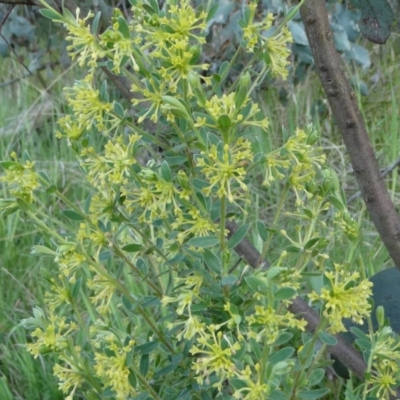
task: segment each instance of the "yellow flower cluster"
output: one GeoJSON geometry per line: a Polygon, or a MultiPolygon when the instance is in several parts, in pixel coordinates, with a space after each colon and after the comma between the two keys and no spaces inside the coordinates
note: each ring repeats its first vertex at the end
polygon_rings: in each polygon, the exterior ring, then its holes
{"type": "Polygon", "coordinates": [[[246,20],[243,27],[243,37],[246,42],[246,48],[248,52],[254,52],[255,48],[261,51],[263,59],[268,65],[272,75],[276,77],[280,77],[285,80],[288,75],[287,67],[291,63],[287,60],[290,55],[290,50],[287,45],[292,43],[293,39],[287,27],[282,27],[281,29],[274,32],[268,37],[264,32],[272,30],[273,19],[273,15],[269,12],[262,22],[254,23],[257,1],[251,1],[248,7],[248,16],[245,12],[246,20]]]}
{"type": "Polygon", "coordinates": [[[52,352],[60,352],[68,347],[68,342],[67,337],[71,332],[79,330],[77,324],[73,322],[67,323],[65,317],[59,317],[52,314],[46,322],[44,326],[36,328],[32,333],[32,337],[36,338],[34,343],[27,344],[27,349],[36,359],[41,353],[52,352]]]}
{"type": "Polygon", "coordinates": [[[116,400],[124,400],[136,394],[135,388],[129,383],[129,376],[130,372],[127,363],[127,356],[135,343],[132,339],[126,346],[121,346],[112,336],[107,340],[109,342],[103,352],[95,352],[94,365],[94,369],[96,373],[103,381],[106,387],[110,386],[112,390],[116,393],[116,400]],[[113,353],[113,355],[106,354],[107,350],[113,353]]]}
{"type": "Polygon", "coordinates": [[[213,191],[214,187],[217,187],[216,195],[221,198],[226,196],[229,202],[233,203],[243,198],[243,193],[247,191],[247,186],[244,182],[246,172],[244,166],[253,160],[253,154],[251,148],[251,143],[243,138],[239,138],[235,144],[231,146],[227,144],[220,146],[212,145],[208,152],[202,152],[200,157],[197,158],[197,164],[209,182],[209,186],[202,190],[208,197],[213,191]]]}
{"type": "Polygon", "coordinates": [[[38,176],[34,169],[34,162],[27,160],[23,163],[19,161],[16,153],[12,151],[11,156],[14,160],[8,163],[9,165],[5,167],[5,174],[0,177],[0,182],[3,182],[7,184],[12,196],[23,199],[26,203],[32,203],[34,199],[34,195],[33,192],[41,186],[39,182],[38,176]]]}
{"type": "Polygon", "coordinates": [[[248,334],[252,338],[259,342],[264,338],[267,338],[266,344],[271,345],[276,341],[281,329],[290,327],[299,329],[300,331],[304,331],[307,324],[305,320],[296,319],[292,313],[288,312],[279,315],[274,308],[269,306],[256,305],[254,313],[246,318],[250,325],[261,327],[256,330],[250,330],[248,334]]]}
{"type": "Polygon", "coordinates": [[[349,273],[341,264],[335,264],[335,271],[324,272],[330,283],[330,289],[322,288],[320,295],[314,291],[308,295],[311,301],[316,301],[321,300],[324,305],[323,317],[326,317],[330,325],[330,332],[335,333],[347,331],[342,321],[345,318],[350,318],[355,322],[359,324],[363,324],[363,319],[370,314],[371,306],[368,300],[372,293],[372,282],[365,279],[358,283],[360,276],[358,272],[349,273]]]}

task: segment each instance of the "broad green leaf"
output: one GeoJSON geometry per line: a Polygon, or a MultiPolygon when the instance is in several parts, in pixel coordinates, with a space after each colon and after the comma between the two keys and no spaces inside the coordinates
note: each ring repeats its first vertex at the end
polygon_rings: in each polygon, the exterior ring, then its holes
{"type": "Polygon", "coordinates": [[[128,244],[122,247],[122,250],[128,252],[137,252],[142,250],[143,248],[144,247],[140,244],[134,243],[130,243],[132,244],[128,244]]]}
{"type": "Polygon", "coordinates": [[[123,35],[125,39],[129,39],[130,37],[130,33],[128,25],[124,17],[120,16],[119,16],[117,20],[118,22],[118,28],[119,32],[123,35]]]}
{"type": "Polygon", "coordinates": [[[92,35],[97,35],[98,31],[99,22],[101,14],[100,10],[99,12],[97,12],[95,17],[92,22],[91,27],[91,31],[92,35]]]}
{"type": "Polygon", "coordinates": [[[161,165],[160,172],[161,177],[167,182],[170,183],[172,182],[172,175],[171,170],[167,162],[164,160],[161,165]]]}
{"type": "Polygon", "coordinates": [[[306,248],[304,249],[308,249],[314,246],[320,239],[321,238],[313,238],[311,239],[306,243],[304,247],[306,248]]]}
{"type": "Polygon", "coordinates": [[[295,350],[294,348],[290,347],[285,347],[272,354],[273,355],[269,358],[269,362],[274,365],[278,363],[286,360],[292,356],[294,354],[295,350]]]}
{"type": "Polygon", "coordinates": [[[333,335],[329,334],[326,332],[319,332],[318,336],[319,340],[329,346],[334,346],[337,344],[337,340],[333,335]]]}
{"type": "Polygon", "coordinates": [[[47,174],[43,171],[38,171],[38,175],[40,175],[43,180],[48,184],[50,185],[51,183],[50,179],[47,174]]]}
{"type": "Polygon", "coordinates": [[[145,344],[134,346],[133,350],[134,350],[136,354],[149,354],[155,350],[159,345],[159,343],[155,341],[150,341],[146,343],[145,344]]]}
{"type": "Polygon", "coordinates": [[[257,221],[257,224],[256,224],[258,232],[262,240],[265,241],[268,239],[269,234],[267,229],[264,224],[260,221],[257,221]]]}
{"type": "Polygon", "coordinates": [[[75,283],[72,290],[72,297],[73,299],[77,299],[79,295],[82,284],[82,278],[79,278],[75,283]]]}
{"type": "Polygon", "coordinates": [[[77,221],[83,221],[84,219],[84,217],[80,214],[74,210],[70,209],[62,211],[62,213],[66,218],[77,221]]]}
{"type": "Polygon", "coordinates": [[[237,246],[243,239],[246,235],[250,227],[250,224],[246,224],[237,229],[237,230],[228,241],[228,248],[231,249],[237,246]]]}
{"type": "Polygon", "coordinates": [[[158,378],[168,374],[174,371],[177,367],[177,365],[172,363],[168,365],[155,372],[155,378],[158,378]]]}
{"type": "Polygon", "coordinates": [[[147,353],[145,354],[143,354],[140,360],[139,369],[144,378],[147,374],[149,370],[150,361],[149,354],[147,353]]]}
{"type": "Polygon", "coordinates": [[[263,294],[264,295],[268,294],[271,290],[271,289],[268,284],[268,282],[265,278],[261,278],[253,276],[248,276],[244,278],[246,279],[245,280],[248,285],[254,292],[263,294]]]}
{"type": "Polygon", "coordinates": [[[207,23],[213,18],[219,7],[219,5],[220,4],[216,3],[214,4],[213,4],[208,13],[206,20],[207,23]]]}
{"type": "Polygon", "coordinates": [[[314,370],[313,370],[310,375],[308,379],[308,383],[310,387],[317,385],[323,378],[324,377],[326,373],[324,369],[322,368],[318,368],[314,370]]]}
{"type": "Polygon", "coordinates": [[[296,289],[295,289],[291,287],[283,287],[279,289],[274,293],[274,298],[278,300],[285,300],[293,298],[296,294],[297,293],[296,289]]]}
{"type": "Polygon", "coordinates": [[[273,345],[276,346],[280,346],[283,344],[287,343],[293,336],[293,334],[289,332],[282,332],[284,333],[280,334],[276,341],[275,341],[273,345]]]}
{"type": "Polygon", "coordinates": [[[12,161],[2,161],[1,163],[0,161],[0,166],[4,168],[5,169],[10,169],[14,167],[14,168],[20,165],[19,163],[12,161]]]}
{"type": "Polygon", "coordinates": [[[232,275],[228,275],[223,277],[222,276],[221,282],[221,286],[232,286],[236,283],[238,278],[236,276],[232,275]]]}
{"type": "Polygon", "coordinates": [[[132,310],[134,306],[132,302],[129,298],[124,295],[122,295],[121,298],[122,299],[122,303],[127,310],[132,310]]]}
{"type": "Polygon", "coordinates": [[[231,127],[232,123],[232,122],[229,116],[224,114],[225,115],[221,115],[218,119],[218,123],[219,125],[222,129],[227,129],[231,127]]]}
{"type": "Polygon", "coordinates": [[[54,10],[46,9],[41,9],[39,10],[42,15],[47,18],[56,21],[63,21],[63,16],[54,10]]]}
{"type": "Polygon", "coordinates": [[[361,11],[361,17],[359,23],[360,33],[373,43],[384,44],[390,36],[390,32],[394,19],[393,12],[387,0],[358,0],[361,11]]]}
{"type": "Polygon", "coordinates": [[[187,243],[190,246],[202,248],[207,248],[212,247],[218,244],[219,243],[219,239],[217,237],[213,236],[201,236],[203,237],[198,237],[190,239],[187,243]]]}
{"type": "Polygon", "coordinates": [[[330,389],[326,388],[322,388],[324,389],[306,390],[305,390],[298,392],[298,398],[304,400],[316,400],[321,398],[329,393],[330,393],[330,389]]]}
{"type": "Polygon", "coordinates": [[[16,201],[17,204],[21,210],[25,211],[29,211],[30,207],[28,203],[24,200],[21,198],[17,198],[16,201]]]}
{"type": "Polygon", "coordinates": [[[222,265],[220,258],[215,254],[211,251],[207,249],[205,249],[203,253],[203,257],[206,264],[212,271],[218,274],[220,274],[222,265]]]}

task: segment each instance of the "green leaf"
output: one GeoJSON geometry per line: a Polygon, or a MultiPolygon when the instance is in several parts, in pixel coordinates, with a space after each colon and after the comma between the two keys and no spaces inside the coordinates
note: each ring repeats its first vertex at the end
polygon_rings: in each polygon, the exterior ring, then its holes
{"type": "Polygon", "coordinates": [[[134,305],[133,304],[132,302],[127,296],[123,295],[121,296],[122,302],[122,303],[127,310],[132,310],[134,305]]]}
{"type": "Polygon", "coordinates": [[[161,165],[160,172],[161,176],[166,182],[171,183],[172,181],[172,174],[169,166],[167,162],[164,160],[161,165]]]}
{"type": "Polygon", "coordinates": [[[394,19],[393,12],[387,0],[359,0],[359,3],[361,11],[361,17],[358,24],[362,35],[372,42],[379,44],[384,44],[390,36],[390,32],[394,19]]]}
{"type": "Polygon", "coordinates": [[[326,332],[319,332],[318,336],[319,340],[329,346],[335,346],[337,343],[337,339],[333,335],[329,334],[326,332]]]}
{"type": "Polygon", "coordinates": [[[241,110],[240,109],[244,103],[247,97],[248,88],[246,87],[239,87],[235,95],[235,106],[237,110],[241,110]]]}
{"type": "Polygon", "coordinates": [[[176,370],[177,366],[176,364],[172,364],[172,363],[168,365],[155,372],[155,378],[160,378],[160,377],[168,374],[176,370]]]}
{"type": "Polygon", "coordinates": [[[164,104],[168,105],[170,107],[170,111],[178,117],[189,119],[190,115],[187,106],[180,100],[172,96],[162,96],[162,100],[164,104]]]}
{"type": "Polygon", "coordinates": [[[267,229],[263,223],[261,221],[257,221],[256,225],[257,227],[258,232],[262,240],[265,241],[268,239],[269,234],[267,229]]]}
{"type": "Polygon", "coordinates": [[[137,380],[135,372],[131,369],[129,369],[129,371],[128,380],[130,384],[132,387],[136,387],[137,383],[137,380]]]}
{"type": "Polygon", "coordinates": [[[20,164],[16,162],[12,161],[2,161],[1,163],[0,161],[0,166],[7,170],[8,169],[19,166],[20,164]]]}
{"type": "Polygon", "coordinates": [[[304,400],[314,400],[319,399],[329,393],[330,393],[330,389],[326,388],[322,388],[324,389],[307,390],[299,391],[298,394],[298,398],[304,400]]]}
{"type": "Polygon", "coordinates": [[[310,375],[308,381],[308,385],[311,387],[316,385],[322,380],[325,375],[326,371],[322,368],[316,368],[318,369],[313,370],[310,375]]]}
{"type": "Polygon", "coordinates": [[[73,287],[72,292],[72,297],[73,299],[77,299],[79,295],[80,290],[82,285],[82,278],[78,278],[73,287]]]}
{"type": "Polygon", "coordinates": [[[151,15],[156,13],[156,12],[152,7],[145,3],[144,2],[141,6],[151,15]]]}
{"type": "Polygon", "coordinates": [[[30,207],[28,203],[24,200],[22,198],[18,198],[17,197],[16,202],[20,209],[26,212],[29,211],[30,207]]]}
{"type": "Polygon", "coordinates": [[[38,175],[40,175],[45,182],[50,185],[51,183],[50,179],[47,174],[43,171],[38,171],[38,175]]]}
{"type": "Polygon", "coordinates": [[[144,344],[135,346],[134,345],[133,349],[136,354],[149,354],[155,350],[159,345],[159,343],[155,341],[151,341],[144,344]]]}
{"type": "Polygon", "coordinates": [[[246,5],[245,4],[243,11],[243,17],[246,24],[246,27],[250,22],[251,12],[249,7],[246,5]]]}
{"type": "Polygon", "coordinates": [[[254,292],[264,294],[262,295],[267,295],[271,290],[271,289],[268,284],[268,282],[265,278],[261,278],[253,276],[248,276],[244,278],[247,284],[254,292]]]}
{"type": "MultiPolygon", "coordinates": [[[[144,392],[139,395],[135,397],[133,397],[133,400],[150,400],[153,398],[146,392],[144,392]]],[[[132,385],[132,387],[136,387],[136,385],[132,385]]],[[[132,3],[132,0],[131,1],[132,3]]]]}
{"type": "Polygon", "coordinates": [[[160,10],[159,8],[158,1],[154,0],[150,0],[150,4],[156,13],[158,14],[160,10]]]}
{"type": "Polygon", "coordinates": [[[149,354],[143,354],[140,360],[139,369],[144,378],[147,374],[149,370],[149,365],[150,363],[149,358],[149,354]]]}
{"type": "Polygon", "coordinates": [[[296,289],[295,289],[291,287],[283,287],[279,289],[274,293],[274,298],[278,300],[285,300],[293,298],[297,293],[296,289]]]}
{"type": "Polygon", "coordinates": [[[219,69],[218,73],[222,78],[224,74],[228,71],[229,67],[229,63],[228,61],[224,61],[221,65],[219,69]]]}
{"type": "Polygon", "coordinates": [[[128,25],[124,18],[121,16],[119,16],[117,20],[119,25],[118,28],[119,32],[123,35],[125,39],[129,39],[130,37],[130,33],[128,25]]]}
{"type": "Polygon", "coordinates": [[[231,120],[229,116],[224,114],[225,115],[221,115],[218,119],[218,123],[221,129],[225,130],[231,127],[232,125],[232,124],[231,120]]]}
{"type": "Polygon", "coordinates": [[[125,111],[121,104],[118,102],[114,102],[113,107],[114,105],[114,110],[118,117],[119,116],[122,120],[125,116],[125,111]]]}
{"type": "Polygon", "coordinates": [[[57,191],[57,187],[54,185],[49,186],[46,190],[46,193],[49,194],[51,194],[57,191]]]}
{"type": "Polygon", "coordinates": [[[46,9],[41,9],[39,10],[42,15],[47,18],[56,21],[62,21],[64,20],[63,16],[54,10],[46,9]]]}
{"type": "Polygon", "coordinates": [[[204,261],[206,264],[210,269],[211,270],[217,274],[221,274],[222,263],[219,257],[208,249],[203,250],[203,257],[204,261]]]}
{"type": "Polygon", "coordinates": [[[313,238],[309,240],[304,247],[306,249],[308,249],[314,246],[320,239],[321,238],[313,238]]]}
{"type": "Polygon", "coordinates": [[[57,253],[49,248],[49,247],[41,245],[34,245],[31,250],[31,254],[38,255],[47,255],[55,257],[57,254],[57,253]]]}
{"type": "Polygon", "coordinates": [[[237,230],[228,241],[228,248],[231,249],[237,246],[243,239],[246,235],[250,227],[250,224],[246,224],[237,229],[237,230]]]}
{"type": "Polygon", "coordinates": [[[217,3],[215,3],[210,9],[207,16],[206,21],[207,23],[213,18],[217,11],[219,7],[219,4],[217,3]]]}
{"type": "Polygon", "coordinates": [[[91,31],[92,35],[97,35],[98,31],[99,22],[101,14],[100,10],[99,12],[96,13],[96,15],[93,20],[91,24],[91,31]]]}
{"type": "Polygon", "coordinates": [[[84,217],[80,214],[74,210],[70,209],[62,211],[62,213],[66,218],[77,221],[83,221],[84,219],[84,217]]]}
{"type": "Polygon", "coordinates": [[[122,250],[126,252],[137,252],[142,250],[143,248],[144,247],[140,244],[134,243],[130,243],[132,244],[128,244],[122,247],[122,250]]]}
{"type": "Polygon", "coordinates": [[[221,282],[221,286],[232,286],[237,282],[238,278],[236,276],[232,275],[228,275],[223,277],[222,276],[221,282]]]}
{"type": "Polygon", "coordinates": [[[294,354],[295,350],[294,348],[290,347],[286,347],[281,349],[275,353],[269,358],[269,362],[274,365],[278,363],[286,360],[292,356],[294,354]]]}
{"type": "Polygon", "coordinates": [[[166,160],[169,166],[173,166],[180,165],[184,163],[188,160],[187,156],[165,156],[166,160]]]}
{"type": "Polygon", "coordinates": [[[288,245],[290,246],[285,247],[285,250],[289,253],[297,253],[301,252],[301,248],[298,247],[293,245],[288,245]]]}
{"type": "Polygon", "coordinates": [[[283,332],[283,333],[279,335],[279,336],[276,340],[273,345],[276,346],[280,346],[283,344],[287,343],[293,336],[293,334],[289,332],[283,332]]]}
{"type": "Polygon", "coordinates": [[[219,243],[219,239],[217,237],[213,236],[201,236],[203,237],[198,237],[190,239],[187,243],[190,246],[202,248],[207,248],[212,247],[218,244],[219,243]]]}

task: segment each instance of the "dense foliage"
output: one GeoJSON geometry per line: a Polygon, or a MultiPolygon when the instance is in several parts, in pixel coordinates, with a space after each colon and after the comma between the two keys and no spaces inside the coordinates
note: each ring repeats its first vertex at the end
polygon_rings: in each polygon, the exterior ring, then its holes
{"type": "MultiPolygon", "coordinates": [[[[255,89],[268,78],[287,79],[292,36],[287,26],[296,16],[297,8],[288,10],[280,24],[271,13],[258,14],[256,1],[245,7],[240,19],[241,39],[230,62],[222,62],[216,72],[201,57],[210,25],[219,8],[193,9],[188,1],[170,2],[160,10],[156,1],[132,1],[132,20],[127,20],[121,11],[115,8],[110,27],[104,31],[97,30],[101,16],[59,13],[46,4],[42,14],[67,28],[68,53],[86,70],[86,75],[65,91],[72,114],[59,119],[58,137],[68,142],[78,158],[91,192],[84,204],[73,204],[42,171],[37,171],[27,152],[1,164],[5,171],[0,180],[8,186],[9,196],[0,202],[3,217],[20,210],[43,234],[42,242],[33,247],[33,253],[53,260],[59,271],[47,274],[51,287],[42,306],[23,324],[33,332],[28,349],[35,357],[52,352],[59,358],[53,370],[68,400],[81,393],[88,399],[118,398],[157,399],[211,398],[266,399],[318,399],[331,392],[325,370],[331,363],[326,347],[337,344],[336,333],[345,331],[344,318],[371,323],[371,281],[342,260],[329,258],[333,246],[339,241],[356,250],[360,239],[359,227],[349,214],[336,174],[325,165],[326,157],[318,143],[318,134],[311,125],[284,133],[280,146],[272,149],[265,144],[270,122],[253,96],[255,89]],[[306,332],[307,321],[288,310],[298,295],[308,300],[321,312],[321,321],[315,332],[306,332]],[[268,225],[248,220],[256,187],[269,195],[274,214],[268,225]],[[112,97],[100,68],[128,79],[132,96],[131,105],[112,97]],[[244,261],[234,251],[250,232],[260,252],[257,266],[244,261]],[[46,191],[54,207],[44,213],[38,194],[46,191]],[[247,62],[239,75],[231,74],[239,55],[247,62]],[[284,217],[296,221],[291,231],[282,229],[284,217]],[[282,187],[279,198],[274,197],[273,185],[282,187]],[[228,226],[234,220],[241,226],[231,231],[228,226]]],[[[377,309],[378,331],[368,334],[354,328],[368,365],[365,382],[354,381],[352,396],[389,398],[398,380],[399,342],[385,321],[383,309],[377,309]]]]}

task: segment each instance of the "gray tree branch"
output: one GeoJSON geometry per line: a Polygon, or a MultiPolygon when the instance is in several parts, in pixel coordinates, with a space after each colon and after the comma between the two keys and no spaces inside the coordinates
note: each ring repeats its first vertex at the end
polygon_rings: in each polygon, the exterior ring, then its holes
{"type": "Polygon", "coordinates": [[[360,190],[372,220],[381,238],[396,266],[400,269],[400,219],[391,200],[380,171],[378,165],[372,145],[369,139],[367,131],[356,101],[356,97],[346,76],[343,61],[335,49],[333,37],[329,23],[325,1],[319,0],[306,0],[300,10],[307,36],[314,58],[314,62],[337,124],[341,133],[349,155],[360,190]]]}

